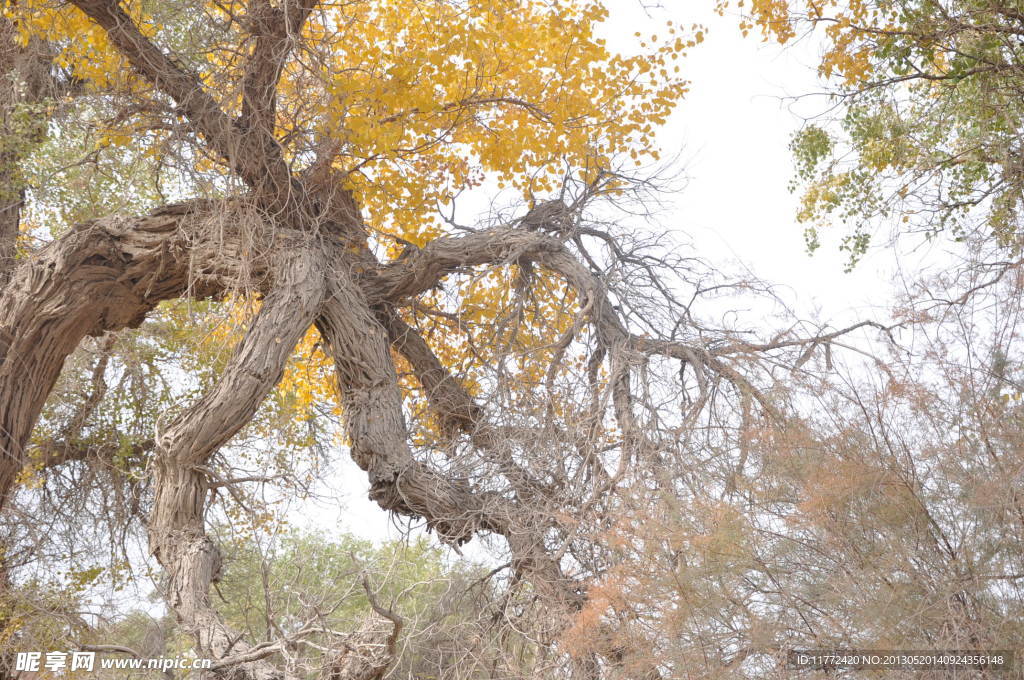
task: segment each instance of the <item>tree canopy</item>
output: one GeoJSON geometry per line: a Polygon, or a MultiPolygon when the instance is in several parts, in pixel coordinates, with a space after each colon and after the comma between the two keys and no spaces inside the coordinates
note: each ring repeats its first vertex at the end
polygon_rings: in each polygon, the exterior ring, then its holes
{"type": "Polygon", "coordinates": [[[932,235],[944,232],[961,241],[977,236],[1013,254],[1020,250],[1021,152],[1021,35],[1024,28],[1020,7],[1012,2],[863,1],[822,3],[773,1],[752,3],[744,26],[748,31],[756,26],[765,37],[785,43],[802,35],[825,42],[818,70],[831,91],[831,113],[806,125],[792,141],[798,183],[804,192],[799,219],[807,225],[808,244],[813,248],[818,242],[818,228],[834,220],[847,225],[844,244],[855,260],[863,254],[881,223],[932,235]]]}
{"type": "Polygon", "coordinates": [[[855,260],[881,221],[967,240],[978,256],[950,275],[917,279],[892,305],[892,324],[869,319],[841,328],[793,317],[766,283],[730,274],[677,244],[657,222],[639,225],[658,189],[658,131],[687,93],[684,55],[704,41],[704,27],[670,22],[616,52],[607,43],[615,20],[600,0],[212,0],[21,0],[4,3],[0,32],[0,238],[0,676],[14,675],[19,651],[95,650],[104,655],[188,655],[211,661],[203,676],[250,680],[512,679],[627,680],[793,677],[786,651],[798,648],[1012,649],[1021,645],[1021,442],[1019,202],[1016,10],[991,4],[754,2],[739,26],[784,43],[823,25],[822,79],[836,88],[839,120],[820,119],[797,132],[791,145],[810,245],[819,229],[842,221],[855,260]],[[431,535],[377,545],[309,524],[331,521],[345,489],[359,484],[396,525],[431,535]]]}

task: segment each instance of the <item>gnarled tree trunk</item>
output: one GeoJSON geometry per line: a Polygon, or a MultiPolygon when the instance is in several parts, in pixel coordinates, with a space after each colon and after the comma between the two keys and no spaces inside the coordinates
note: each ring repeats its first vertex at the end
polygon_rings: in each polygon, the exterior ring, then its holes
{"type": "MultiPolygon", "coordinates": [[[[517,263],[524,269],[537,265],[575,291],[581,310],[573,331],[586,325],[597,342],[591,368],[607,365],[611,409],[621,434],[618,470],[600,474],[582,508],[612,493],[633,460],[652,446],[635,420],[631,378],[636,366],[652,354],[671,358],[736,384],[746,384],[724,361],[726,354],[754,351],[750,347],[711,348],[633,336],[618,314],[594,265],[572,247],[565,206],[540,205],[516,222],[459,236],[443,236],[390,262],[380,262],[366,244],[370,233],[341,177],[293,176],[274,136],[275,87],[284,61],[313,2],[253,2],[254,46],[244,68],[241,116],[231,118],[195,74],[151,42],[115,0],[72,0],[99,27],[137,73],[173,103],[191,133],[249,188],[234,201],[195,201],[168,206],[136,219],[109,217],[82,224],[16,267],[0,293],[0,509],[26,461],[26,444],[65,361],[84,338],[139,325],[162,300],[218,296],[237,288],[259,292],[264,303],[213,389],[155,432],[154,502],[147,526],[151,550],[166,572],[170,607],[218,672],[255,680],[288,677],[270,658],[310,632],[303,629],[262,644],[244,640],[226,625],[211,603],[210,589],[220,573],[220,551],[205,530],[211,456],[246,424],[278,382],[295,345],[311,325],[319,329],[333,361],[353,460],[368,474],[372,499],[387,511],[420,518],[445,541],[456,546],[484,533],[504,538],[516,579],[528,581],[564,627],[587,603],[587,586],[565,574],[563,558],[571,536],[559,548],[548,545],[557,521],[536,502],[538,482],[503,450],[502,434],[414,327],[402,320],[401,311],[453,273],[517,263]],[[413,454],[392,350],[406,358],[439,421],[451,436],[464,435],[469,444],[499,461],[511,487],[507,494],[449,475],[413,454]],[[247,222],[245,239],[234,219],[247,222]]],[[[336,654],[325,674],[333,680],[365,680],[382,676],[393,658],[397,619],[376,621],[352,638],[365,646],[386,644],[387,654],[336,654]]],[[[612,642],[596,644],[603,660],[585,659],[576,665],[579,677],[596,678],[620,662],[626,651],[612,642]]],[[[9,232],[17,229],[16,209],[0,203],[0,281],[10,261],[9,232]]],[[[768,406],[768,400],[747,384],[752,395],[768,406]]],[[[641,677],[658,678],[650,668],[641,677]]]]}

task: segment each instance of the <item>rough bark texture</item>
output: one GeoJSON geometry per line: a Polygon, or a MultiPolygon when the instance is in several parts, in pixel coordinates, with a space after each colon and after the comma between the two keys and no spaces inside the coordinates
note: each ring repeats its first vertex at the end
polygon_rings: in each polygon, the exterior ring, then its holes
{"type": "MultiPolygon", "coordinates": [[[[218,577],[221,562],[218,548],[205,533],[205,504],[210,483],[203,469],[210,456],[249,421],[261,403],[280,379],[294,347],[312,323],[324,293],[324,264],[307,247],[293,246],[284,248],[271,269],[272,289],[214,388],[157,434],[154,507],[149,522],[150,548],[168,574],[168,600],[181,622],[194,634],[201,655],[223,662],[230,656],[245,660],[254,650],[224,624],[210,603],[210,586],[218,577]]],[[[259,659],[240,662],[235,671],[260,680],[285,677],[277,668],[259,659]]]]}
{"type": "MultiPolygon", "coordinates": [[[[584,311],[576,323],[591,325],[598,344],[594,364],[607,363],[615,417],[623,434],[619,472],[604,475],[593,496],[610,492],[635,453],[648,445],[634,417],[629,377],[634,365],[650,354],[672,357],[736,383],[743,378],[721,360],[728,348],[715,355],[702,347],[632,336],[615,309],[600,278],[567,247],[567,211],[548,203],[512,224],[463,235],[438,238],[392,262],[379,263],[365,245],[367,233],[351,195],[337,188],[339,178],[293,177],[273,135],[276,84],[291,45],[312,5],[300,2],[254,2],[249,25],[255,45],[244,66],[242,115],[233,120],[194,74],[151,42],[115,0],[72,0],[75,5],[103,29],[137,74],[176,104],[192,133],[250,187],[245,203],[259,208],[259,218],[243,213],[237,203],[201,201],[169,206],[134,219],[106,218],[83,224],[18,266],[0,293],[0,509],[24,463],[26,442],[65,361],[85,337],[138,325],[163,299],[217,296],[236,287],[262,292],[263,305],[214,388],[155,432],[155,499],[148,527],[151,548],[167,574],[168,602],[194,639],[200,655],[214,659],[216,673],[257,680],[288,677],[269,657],[296,641],[289,638],[261,644],[248,643],[227,627],[211,604],[210,589],[220,571],[220,553],[203,526],[210,487],[206,462],[247,423],[279,380],[296,343],[313,323],[319,329],[333,359],[353,459],[369,476],[372,498],[385,510],[422,519],[446,541],[457,546],[484,532],[499,535],[507,541],[516,577],[527,580],[564,623],[587,602],[585,588],[562,573],[563,551],[548,549],[544,539],[553,523],[533,504],[537,484],[502,451],[500,433],[417,331],[401,320],[399,309],[452,274],[483,266],[533,263],[564,279],[575,291],[584,311]],[[463,432],[474,447],[500,458],[515,493],[481,490],[416,458],[411,447],[391,349],[407,358],[440,422],[452,437],[463,432]],[[250,223],[246,243],[232,221],[237,214],[250,223]]],[[[376,618],[353,638],[354,648],[336,656],[324,673],[333,680],[372,680],[383,676],[392,660],[399,622],[389,627],[376,618]]],[[[0,200],[0,284],[10,261],[10,232],[17,229],[16,209],[0,200]]],[[[599,677],[602,664],[617,664],[623,651],[606,645],[601,663],[587,659],[578,665],[584,677],[599,677]]],[[[54,443],[53,461],[79,455],[54,443]]],[[[0,155],[0,184],[5,161],[0,155]]]]}
{"type": "Polygon", "coordinates": [[[442,364],[421,335],[402,320],[395,312],[378,312],[379,322],[386,328],[391,344],[411,365],[418,381],[423,388],[433,411],[444,429],[451,435],[459,431],[472,435],[475,440],[482,443],[489,433],[482,426],[483,410],[472,398],[454,375],[442,364]]]}
{"type": "Polygon", "coordinates": [[[86,336],[99,336],[105,332],[138,325],[159,302],[189,293],[201,298],[223,292],[223,281],[237,279],[237,262],[230,250],[202,235],[201,221],[222,206],[197,202],[165,207],[148,216],[134,219],[107,218],[80,225],[17,269],[0,295],[0,498],[2,504],[15,477],[23,464],[26,441],[67,357],[86,336]]]}

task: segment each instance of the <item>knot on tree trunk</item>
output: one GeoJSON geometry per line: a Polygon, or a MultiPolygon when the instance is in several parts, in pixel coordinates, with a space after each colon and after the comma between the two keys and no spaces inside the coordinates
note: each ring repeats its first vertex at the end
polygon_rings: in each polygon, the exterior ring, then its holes
{"type": "Polygon", "coordinates": [[[412,518],[426,518],[428,531],[434,530],[443,541],[456,546],[469,542],[479,527],[478,513],[474,512],[468,489],[459,488],[458,484],[416,464],[410,464],[389,481],[379,479],[372,484],[369,497],[384,509],[412,518]]]}

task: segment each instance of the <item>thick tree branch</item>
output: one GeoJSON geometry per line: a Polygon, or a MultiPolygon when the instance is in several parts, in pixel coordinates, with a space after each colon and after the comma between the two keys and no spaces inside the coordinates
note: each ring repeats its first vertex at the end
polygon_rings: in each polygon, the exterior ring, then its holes
{"type": "Polygon", "coordinates": [[[230,167],[255,191],[264,208],[274,215],[290,218],[296,205],[295,198],[302,193],[293,180],[276,141],[265,130],[249,133],[239,129],[209,93],[196,75],[188,71],[149,40],[115,0],[74,0],[73,4],[105,30],[110,41],[140,75],[174,100],[195,128],[230,167]]]}
{"type": "Polygon", "coordinates": [[[479,431],[483,414],[483,410],[452,374],[440,361],[420,334],[401,319],[396,312],[381,310],[376,317],[386,329],[391,344],[409,363],[444,431],[451,435],[458,430],[474,436],[479,431]]]}
{"type": "MultiPolygon", "coordinates": [[[[11,282],[0,292],[0,505],[4,502],[15,477],[25,462],[25,446],[44,403],[66,359],[86,336],[138,325],[159,302],[189,293],[199,298],[217,294],[225,289],[225,281],[237,281],[241,270],[229,244],[212,242],[197,233],[211,213],[227,209],[224,202],[193,202],[165,207],[148,216],[132,219],[107,218],[80,225],[16,270],[11,282]]],[[[262,265],[255,261],[250,268],[258,272],[262,265]]]]}
{"type": "Polygon", "coordinates": [[[305,249],[293,248],[284,247],[288,262],[275,267],[275,278],[272,291],[266,298],[251,328],[235,353],[228,368],[212,390],[156,437],[160,452],[172,452],[178,461],[189,466],[204,464],[211,454],[230,439],[252,416],[262,399],[278,382],[295,345],[311,324],[323,293],[322,273],[327,265],[305,249]]]}
{"type": "Polygon", "coordinates": [[[280,380],[289,357],[315,317],[324,293],[323,273],[327,264],[311,249],[296,243],[282,250],[272,270],[273,287],[214,388],[157,434],[155,500],[148,526],[151,550],[168,573],[171,606],[196,640],[200,652],[218,661],[230,655],[238,661],[232,673],[253,680],[276,680],[287,676],[256,654],[228,628],[211,605],[208,589],[219,577],[221,554],[204,529],[205,501],[211,484],[203,469],[210,456],[248,423],[265,397],[280,380]]]}
{"type": "Polygon", "coordinates": [[[277,88],[285,61],[298,40],[304,23],[317,3],[312,0],[286,0],[280,7],[272,5],[268,0],[256,0],[244,18],[244,22],[257,41],[245,67],[245,74],[242,81],[242,110],[238,125],[241,129],[273,137],[275,127],[277,88]]]}
{"type": "Polygon", "coordinates": [[[464,235],[437,238],[421,248],[407,250],[399,260],[384,265],[367,277],[366,286],[371,302],[387,301],[396,302],[419,295],[438,284],[445,276],[458,271],[466,271],[479,265],[510,264],[522,257],[535,258],[545,252],[557,252],[564,247],[557,238],[541,233],[508,226],[501,226],[464,235]]]}

